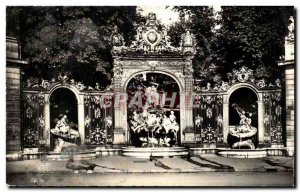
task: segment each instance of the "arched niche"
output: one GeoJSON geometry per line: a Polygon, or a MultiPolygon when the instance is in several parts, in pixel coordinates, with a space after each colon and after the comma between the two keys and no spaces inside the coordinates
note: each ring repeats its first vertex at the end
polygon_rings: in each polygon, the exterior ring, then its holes
{"type": "MultiPolygon", "coordinates": [[[[44,108],[45,126],[44,137],[46,141],[46,145],[50,146],[50,137],[51,137],[50,133],[50,129],[54,128],[54,124],[53,122],[55,118],[51,116],[51,98],[55,92],[59,91],[60,90],[67,92],[73,99],[74,101],[76,98],[76,107],[73,108],[77,111],[72,111],[72,115],[77,117],[77,121],[78,129],[81,140],[81,142],[84,142],[84,131],[85,133],[84,126],[84,93],[77,89],[76,86],[68,84],[56,83],[58,84],[53,85],[48,91],[44,93],[45,97],[44,96],[45,102],[44,108]]],[[[65,97],[66,98],[63,98],[67,100],[71,98],[65,97]]]]}
{"type": "Polygon", "coordinates": [[[258,102],[257,94],[252,90],[248,88],[243,87],[243,88],[236,89],[230,96],[229,99],[229,125],[232,126],[237,125],[239,122],[239,115],[232,105],[236,105],[239,106],[248,114],[252,113],[251,114],[252,123],[252,126],[257,127],[258,125],[258,111],[257,100],[258,102]]]}
{"type": "Polygon", "coordinates": [[[230,110],[232,111],[234,110],[230,109],[232,101],[230,101],[231,97],[233,96],[241,90],[247,90],[251,95],[252,93],[252,97],[256,99],[256,103],[254,104],[257,108],[257,120],[258,136],[257,134],[258,140],[258,144],[260,144],[264,143],[264,124],[263,122],[264,116],[263,95],[263,91],[261,91],[254,85],[250,83],[239,83],[232,85],[223,95],[223,126],[224,132],[223,139],[225,143],[227,142],[227,138],[229,131],[229,127],[232,126],[236,126],[231,124],[230,123],[230,114],[231,116],[230,110]]]}
{"type": "Polygon", "coordinates": [[[78,128],[78,115],[77,110],[78,112],[77,105],[78,103],[76,95],[70,89],[64,88],[58,88],[51,93],[49,98],[50,110],[50,128],[54,128],[56,123],[55,120],[60,114],[65,115],[67,115],[68,120],[73,123],[77,125],[77,130],[78,128]]]}
{"type": "MultiPolygon", "coordinates": [[[[258,100],[257,93],[256,93],[252,90],[248,88],[243,87],[237,89],[233,92],[231,94],[229,98],[229,128],[234,127],[239,125],[240,123],[241,118],[239,113],[237,112],[236,107],[240,109],[245,115],[246,117],[251,119],[251,126],[257,128],[258,126],[258,100]]],[[[251,138],[251,139],[255,146],[257,147],[258,142],[257,133],[251,138]]],[[[232,140],[237,140],[234,142],[238,142],[237,138],[232,137],[227,139],[229,143],[234,143],[232,140]],[[231,142],[229,140],[231,139],[231,142]]]]}
{"type": "Polygon", "coordinates": [[[232,93],[241,88],[247,88],[253,91],[256,95],[258,99],[258,101],[262,101],[262,95],[260,93],[262,92],[258,90],[257,87],[249,83],[238,83],[233,85],[227,90],[226,95],[227,95],[225,101],[225,102],[229,102],[229,99],[232,93]]]}
{"type": "Polygon", "coordinates": [[[46,103],[50,102],[50,97],[53,93],[54,92],[58,89],[65,89],[72,92],[75,96],[78,104],[79,103],[83,101],[84,100],[81,100],[80,94],[81,94],[79,90],[74,86],[73,85],[65,84],[58,83],[51,87],[51,88],[48,92],[48,97],[44,98],[47,100],[45,101],[46,103]]]}

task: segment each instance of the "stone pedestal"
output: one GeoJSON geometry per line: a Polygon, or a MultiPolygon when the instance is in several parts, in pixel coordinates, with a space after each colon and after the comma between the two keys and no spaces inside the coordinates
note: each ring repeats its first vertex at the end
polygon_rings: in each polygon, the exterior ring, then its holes
{"type": "Polygon", "coordinates": [[[114,131],[113,145],[114,144],[118,145],[122,145],[126,144],[125,130],[124,132],[124,130],[119,128],[120,129],[115,128],[114,131]]]}

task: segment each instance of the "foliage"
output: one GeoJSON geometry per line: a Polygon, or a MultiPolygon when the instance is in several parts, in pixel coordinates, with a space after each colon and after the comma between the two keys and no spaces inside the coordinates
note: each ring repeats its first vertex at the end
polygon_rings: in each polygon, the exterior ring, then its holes
{"type": "Polygon", "coordinates": [[[189,22],[180,21],[171,26],[170,31],[171,37],[174,42],[178,44],[179,38],[179,34],[183,32],[185,28],[190,28],[197,38],[199,48],[196,56],[194,60],[195,78],[205,81],[215,81],[217,74],[221,75],[224,78],[228,72],[231,72],[233,68],[238,68],[244,65],[252,69],[257,70],[256,76],[260,78],[264,78],[271,81],[281,75],[281,71],[277,64],[278,57],[284,54],[284,37],[287,32],[288,17],[293,15],[293,7],[223,7],[219,13],[220,17],[214,14],[211,7],[176,7],[173,9],[180,13],[184,13],[190,16],[189,22]],[[216,29],[217,24],[220,28],[216,29]]]}
{"type": "Polygon", "coordinates": [[[222,7],[221,18],[221,22],[222,26],[218,32],[217,40],[220,44],[218,50],[218,54],[224,57],[221,70],[225,72],[228,72],[235,68],[245,65],[253,69],[258,69],[258,73],[256,75],[270,80],[276,78],[280,75],[280,70],[276,62],[280,56],[284,54],[284,37],[287,32],[288,17],[293,14],[293,7],[222,7]]]}
{"type": "Polygon", "coordinates": [[[99,82],[103,84],[108,84],[111,78],[112,72],[112,57],[110,53],[111,48],[110,41],[110,36],[114,26],[118,26],[120,31],[124,34],[125,41],[129,42],[133,37],[134,29],[134,22],[139,21],[141,17],[136,13],[136,7],[19,7],[21,28],[21,39],[23,50],[23,57],[30,59],[31,65],[25,70],[25,74],[38,76],[42,78],[48,78],[54,75],[60,71],[70,71],[76,81],[83,81],[85,84],[94,86],[95,82],[99,82]]]}
{"type": "Polygon", "coordinates": [[[191,6],[176,6],[172,9],[179,12],[181,17],[180,21],[177,22],[170,26],[169,34],[174,45],[178,46],[180,41],[181,36],[188,28],[195,35],[197,42],[198,47],[197,48],[197,53],[194,60],[193,65],[195,72],[194,77],[198,79],[208,79],[205,77],[213,77],[215,74],[215,70],[211,66],[211,57],[213,54],[211,47],[212,42],[214,37],[214,33],[213,30],[215,25],[215,21],[214,14],[212,7],[204,6],[199,7],[191,6]]]}
{"type": "MultiPolygon", "coordinates": [[[[47,79],[59,71],[71,71],[75,80],[93,86],[95,82],[108,84],[112,74],[112,62],[110,36],[116,24],[124,35],[125,41],[129,44],[135,35],[135,24],[145,20],[140,16],[135,7],[7,7],[8,16],[6,21],[20,23],[20,39],[22,43],[24,58],[29,58],[31,64],[25,71],[25,75],[33,75],[47,79]],[[20,19],[15,22],[16,14],[15,8],[19,10],[20,19]],[[12,15],[10,20],[9,15],[12,15]]],[[[224,78],[228,72],[243,65],[256,70],[256,77],[265,78],[270,81],[282,75],[276,61],[284,52],[284,37],[287,33],[288,17],[293,14],[293,7],[222,7],[219,19],[211,6],[174,6],[174,10],[180,13],[181,20],[170,26],[169,31],[173,45],[179,46],[182,33],[188,28],[196,36],[197,44],[197,53],[193,62],[194,72],[194,77],[203,81],[220,81],[220,76],[224,78]],[[216,25],[221,27],[216,29],[216,25]]],[[[8,35],[12,30],[12,24],[7,27],[8,35]]]]}

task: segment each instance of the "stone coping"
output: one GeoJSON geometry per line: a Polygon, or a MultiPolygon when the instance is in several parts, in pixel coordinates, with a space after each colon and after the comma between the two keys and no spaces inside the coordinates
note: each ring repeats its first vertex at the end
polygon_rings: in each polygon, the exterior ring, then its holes
{"type": "MultiPolygon", "coordinates": [[[[10,153],[6,154],[6,158],[8,161],[13,160],[32,159],[36,159],[47,156],[58,156],[75,154],[83,157],[85,156],[97,156],[118,155],[122,155],[122,151],[126,153],[138,153],[136,154],[149,153],[145,156],[150,156],[152,152],[152,155],[153,156],[159,156],[165,153],[169,153],[165,156],[174,156],[174,154],[180,156],[206,154],[217,154],[222,151],[227,150],[231,153],[234,152],[240,152],[239,149],[221,148],[190,148],[190,149],[183,147],[176,147],[170,148],[166,147],[156,148],[140,148],[132,147],[112,148],[98,147],[98,148],[86,150],[78,152],[72,152],[74,151],[66,152],[45,152],[33,151],[10,153]]],[[[242,151],[266,151],[267,156],[286,156],[286,148],[277,148],[271,147],[269,148],[261,148],[252,150],[248,149],[242,151]]]]}
{"type": "Polygon", "coordinates": [[[183,147],[159,147],[147,148],[143,148],[127,147],[129,148],[123,147],[122,150],[121,154],[124,156],[138,158],[148,158],[146,159],[153,157],[184,157],[189,155],[189,151],[187,148],[183,147]]]}
{"type": "Polygon", "coordinates": [[[233,158],[260,158],[268,156],[285,156],[286,154],[286,149],[284,148],[277,148],[272,147],[268,148],[248,149],[240,149],[220,148],[190,148],[190,153],[191,155],[210,154],[215,154],[226,157],[233,158]]]}

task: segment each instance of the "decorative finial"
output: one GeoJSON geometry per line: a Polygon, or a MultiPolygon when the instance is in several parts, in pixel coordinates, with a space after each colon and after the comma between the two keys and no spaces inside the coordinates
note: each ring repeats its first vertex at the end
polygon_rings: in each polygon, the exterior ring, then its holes
{"type": "Polygon", "coordinates": [[[195,49],[195,43],[196,45],[195,37],[190,31],[188,28],[186,31],[186,33],[182,34],[181,39],[181,46],[183,50],[182,50],[184,54],[195,54],[196,50],[195,49]]]}
{"type": "Polygon", "coordinates": [[[125,42],[123,36],[119,31],[117,26],[114,26],[112,34],[110,38],[111,40],[111,42],[113,46],[112,52],[115,53],[119,53],[121,52],[123,47],[125,46],[125,42]]]}
{"type": "Polygon", "coordinates": [[[148,14],[148,19],[151,20],[156,20],[156,14],[152,12],[148,14]]]}
{"type": "Polygon", "coordinates": [[[288,34],[289,37],[294,36],[294,20],[293,16],[290,16],[289,21],[288,29],[289,31],[289,36],[288,34]]]}

